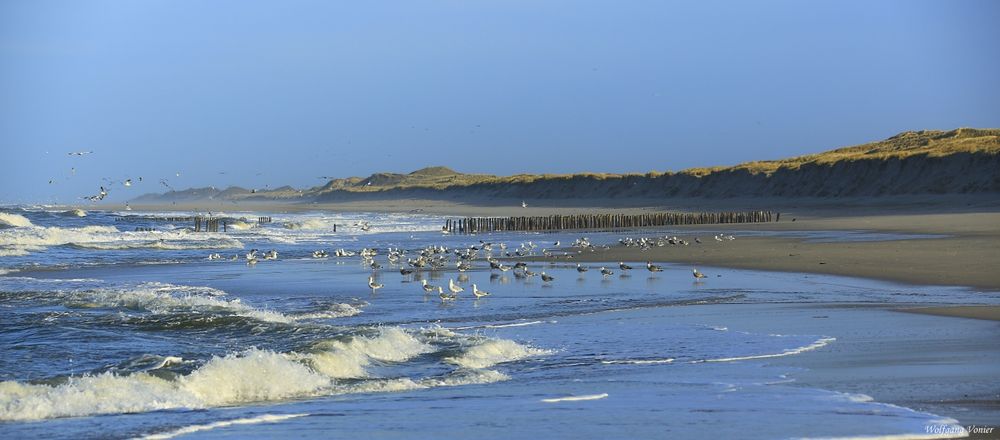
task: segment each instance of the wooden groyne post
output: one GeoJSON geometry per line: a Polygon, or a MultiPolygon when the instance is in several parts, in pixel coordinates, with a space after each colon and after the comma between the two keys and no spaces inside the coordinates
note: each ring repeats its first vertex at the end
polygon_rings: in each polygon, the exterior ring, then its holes
{"type": "Polygon", "coordinates": [[[734,211],[730,212],[696,212],[692,213],[668,212],[641,214],[588,214],[504,217],[470,217],[446,220],[443,230],[454,233],[467,233],[509,231],[548,231],[582,229],[614,229],[686,225],[750,223],[760,223],[776,221],[779,215],[771,211],[734,211]]]}

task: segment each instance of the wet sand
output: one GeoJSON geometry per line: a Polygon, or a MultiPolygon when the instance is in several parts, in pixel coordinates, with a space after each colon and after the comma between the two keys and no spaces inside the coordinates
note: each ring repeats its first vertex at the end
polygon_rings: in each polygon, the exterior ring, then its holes
{"type": "MultiPolygon", "coordinates": [[[[618,261],[641,262],[649,261],[682,263],[694,266],[715,266],[762,270],[815,273],[861,277],[916,284],[968,286],[988,290],[1000,290],[1000,217],[1000,213],[958,213],[954,214],[914,214],[828,218],[805,218],[801,220],[776,223],[754,225],[706,226],[678,227],[676,235],[691,242],[689,246],[674,246],[654,247],[646,251],[633,247],[615,247],[576,254],[575,261],[618,261]],[[948,235],[940,238],[849,242],[819,242],[787,237],[742,237],[736,232],[736,240],[715,241],[712,233],[686,232],[686,231],[800,231],[856,230],[948,235]],[[701,238],[702,244],[693,243],[695,235],[701,238]]],[[[630,232],[630,236],[639,237],[643,234],[630,232]]]]}
{"type": "MultiPolygon", "coordinates": [[[[1000,371],[1000,353],[995,346],[1000,329],[995,322],[976,320],[958,320],[937,316],[893,312],[885,306],[859,305],[763,304],[734,305],[689,306],[675,310],[676,321],[709,322],[714,318],[734,329],[749,331],[775,331],[832,336],[838,339],[825,348],[795,355],[771,359],[768,364],[793,367],[789,375],[796,385],[867,395],[880,402],[886,402],[957,419],[963,425],[997,426],[1000,422],[1000,395],[995,380],[1000,371]]],[[[976,436],[972,438],[999,438],[1000,429],[994,429],[994,435],[976,436]]]]}

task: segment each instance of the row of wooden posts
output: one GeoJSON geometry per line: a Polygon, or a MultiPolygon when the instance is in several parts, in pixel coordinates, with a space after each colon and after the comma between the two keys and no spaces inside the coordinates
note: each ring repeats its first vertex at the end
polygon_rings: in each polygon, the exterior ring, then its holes
{"type": "Polygon", "coordinates": [[[227,220],[222,218],[208,218],[196,217],[194,221],[194,232],[219,232],[219,226],[221,223],[223,232],[227,232],[227,220]]]}
{"type": "MultiPolygon", "coordinates": [[[[223,232],[227,232],[229,222],[234,219],[220,217],[218,218],[212,218],[194,217],[194,232],[219,232],[219,225],[221,224],[223,232]]],[[[272,219],[270,216],[262,216],[257,218],[257,224],[271,223],[272,219]]],[[[245,218],[241,218],[240,221],[245,221],[245,218]]]]}
{"type": "Polygon", "coordinates": [[[781,214],[770,211],[744,211],[742,212],[727,212],[673,213],[669,212],[642,214],[591,214],[506,217],[470,217],[459,219],[447,219],[443,230],[453,233],[469,233],[499,231],[545,231],[579,229],[612,229],[659,226],[744,223],[757,223],[777,221],[781,214]]]}

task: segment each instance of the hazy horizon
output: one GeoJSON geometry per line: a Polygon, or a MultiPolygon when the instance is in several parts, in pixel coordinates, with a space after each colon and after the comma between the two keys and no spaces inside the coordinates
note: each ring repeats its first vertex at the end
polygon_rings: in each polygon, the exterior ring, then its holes
{"type": "Polygon", "coordinates": [[[0,171],[0,203],[77,203],[103,185],[112,189],[108,201],[121,201],[152,192],[190,187],[311,187],[325,183],[321,177],[367,176],[375,172],[409,172],[429,166],[446,166],[460,172],[490,174],[663,171],[789,157],[883,139],[906,130],[1000,127],[1000,46],[1000,4],[993,2],[768,2],[759,4],[634,2],[398,2],[352,5],[307,1],[276,4],[264,2],[38,2],[0,3],[0,147],[6,156],[0,171]],[[68,152],[94,151],[80,157],[68,152]]]}

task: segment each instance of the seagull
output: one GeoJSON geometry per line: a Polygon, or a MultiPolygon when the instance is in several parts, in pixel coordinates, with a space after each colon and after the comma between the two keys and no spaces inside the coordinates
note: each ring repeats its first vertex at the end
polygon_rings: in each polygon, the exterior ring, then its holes
{"type": "Polygon", "coordinates": [[[526,202],[522,200],[521,204],[522,208],[527,208],[527,204],[526,202]]]}
{"type": "Polygon", "coordinates": [[[699,272],[696,268],[694,269],[693,270],[693,274],[694,278],[698,279],[707,278],[707,276],[703,273],[699,272]]]}
{"type": "Polygon", "coordinates": [[[453,279],[449,279],[449,289],[452,293],[456,295],[464,290],[465,289],[460,286],[456,284],[455,284],[453,279]]]}
{"type": "Polygon", "coordinates": [[[440,290],[440,287],[428,284],[426,279],[422,279],[421,281],[423,290],[427,293],[430,293],[436,290],[440,290]]]}
{"type": "Polygon", "coordinates": [[[605,267],[601,267],[601,271],[602,275],[606,277],[612,275],[613,273],[613,271],[605,267]]]}
{"type": "Polygon", "coordinates": [[[625,262],[621,262],[620,261],[619,266],[622,271],[625,271],[633,269],[633,267],[624,263],[625,262]]]}
{"type": "Polygon", "coordinates": [[[449,301],[454,301],[457,297],[457,295],[453,294],[448,294],[444,293],[443,288],[439,287],[437,287],[437,288],[439,295],[438,295],[442,302],[449,301]]]}
{"type": "Polygon", "coordinates": [[[375,276],[370,276],[369,279],[368,285],[371,289],[372,290],[372,294],[375,294],[376,290],[377,290],[383,287],[383,284],[376,283],[374,277],[375,276]]]}
{"type": "Polygon", "coordinates": [[[486,296],[490,295],[490,293],[485,291],[479,290],[476,284],[473,284],[473,293],[474,295],[477,299],[486,296]]]}
{"type": "Polygon", "coordinates": [[[382,266],[378,263],[374,261],[371,262],[370,266],[373,271],[381,269],[382,266]]]}
{"type": "Polygon", "coordinates": [[[647,270],[651,272],[662,272],[663,270],[661,266],[655,265],[649,262],[647,262],[647,270]]]}
{"type": "Polygon", "coordinates": [[[132,185],[132,180],[130,179],[126,179],[123,183],[124,186],[129,187],[132,185]]]}
{"type": "Polygon", "coordinates": [[[578,272],[583,273],[588,271],[589,269],[585,267],[581,266],[578,262],[576,269],[578,272]]]}
{"type": "Polygon", "coordinates": [[[77,152],[69,152],[68,155],[73,156],[82,156],[84,155],[93,153],[93,151],[81,151],[77,152]]]}
{"type": "Polygon", "coordinates": [[[555,278],[550,275],[547,275],[544,271],[540,273],[542,280],[547,283],[553,281],[554,279],[555,278]]]}
{"type": "Polygon", "coordinates": [[[408,275],[414,272],[414,270],[413,269],[405,268],[401,268],[400,271],[401,275],[408,275]]]}

